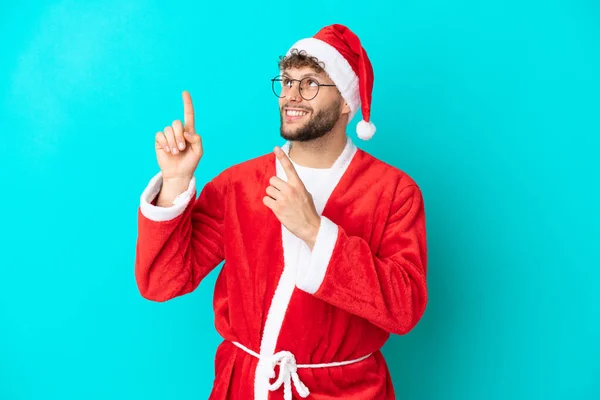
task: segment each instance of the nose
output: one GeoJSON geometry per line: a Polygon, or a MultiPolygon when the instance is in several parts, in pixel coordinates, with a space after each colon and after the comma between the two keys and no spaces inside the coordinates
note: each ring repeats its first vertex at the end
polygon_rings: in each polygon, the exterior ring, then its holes
{"type": "Polygon", "coordinates": [[[301,101],[301,97],[299,92],[300,88],[299,82],[293,82],[287,93],[287,94],[286,98],[290,101],[292,101],[296,102],[301,101]]]}

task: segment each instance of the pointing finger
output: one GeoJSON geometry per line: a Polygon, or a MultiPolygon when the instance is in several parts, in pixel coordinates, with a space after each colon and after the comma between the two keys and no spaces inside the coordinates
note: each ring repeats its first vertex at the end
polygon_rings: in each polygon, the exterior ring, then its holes
{"type": "Polygon", "coordinates": [[[190,93],[187,91],[183,91],[182,96],[183,101],[184,105],[184,124],[185,122],[184,130],[191,133],[195,133],[194,115],[194,110],[192,101],[190,93]]]}
{"type": "Polygon", "coordinates": [[[281,164],[285,172],[289,182],[294,183],[302,183],[302,182],[297,173],[292,163],[285,152],[279,147],[275,147],[275,153],[281,164]]]}

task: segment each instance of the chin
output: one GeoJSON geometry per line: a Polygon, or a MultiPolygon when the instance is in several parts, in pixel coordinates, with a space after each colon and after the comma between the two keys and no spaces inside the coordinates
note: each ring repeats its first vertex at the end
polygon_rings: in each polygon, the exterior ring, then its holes
{"type": "Polygon", "coordinates": [[[295,134],[295,132],[290,132],[283,130],[280,131],[280,136],[284,139],[286,140],[293,141],[297,139],[298,135],[295,134]]]}
{"type": "Polygon", "coordinates": [[[301,125],[284,123],[281,127],[281,131],[282,135],[291,136],[295,136],[298,134],[302,127],[301,125]]]}

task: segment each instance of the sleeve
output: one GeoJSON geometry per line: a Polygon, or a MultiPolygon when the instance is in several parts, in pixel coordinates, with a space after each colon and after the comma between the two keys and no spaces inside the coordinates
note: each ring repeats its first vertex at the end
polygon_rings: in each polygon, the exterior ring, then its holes
{"type": "Polygon", "coordinates": [[[162,177],[159,172],[150,182],[142,194],[138,211],[138,233],[135,264],[135,276],[138,289],[144,298],[155,301],[162,302],[193,291],[200,283],[224,258],[224,250],[222,237],[226,186],[221,179],[216,178],[206,184],[197,200],[194,177],[187,190],[178,196],[170,207],[158,207],[153,204],[162,185],[162,177]]]}
{"type": "Polygon", "coordinates": [[[375,255],[366,240],[360,237],[348,235],[342,227],[321,215],[321,224],[312,253],[309,267],[299,274],[296,285],[300,289],[312,294],[322,300],[367,320],[388,332],[398,334],[406,334],[416,325],[425,311],[428,295],[426,281],[427,255],[426,240],[426,227],[423,198],[420,189],[415,184],[403,188],[394,197],[378,251],[375,255]]]}

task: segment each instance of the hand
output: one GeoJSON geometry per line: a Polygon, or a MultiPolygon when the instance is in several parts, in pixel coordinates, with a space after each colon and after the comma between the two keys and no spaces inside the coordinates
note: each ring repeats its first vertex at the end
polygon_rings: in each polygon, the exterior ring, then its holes
{"type": "Polygon", "coordinates": [[[303,183],[299,177],[293,165],[283,150],[276,146],[275,151],[276,155],[282,165],[288,180],[287,182],[276,176],[269,179],[270,186],[265,189],[268,196],[263,197],[264,204],[271,209],[282,224],[292,233],[307,243],[312,251],[320,225],[320,217],[316,210],[312,196],[306,189],[303,183]]]}
{"type": "Polygon", "coordinates": [[[163,180],[191,180],[199,162],[203,154],[202,141],[200,136],[196,133],[194,123],[194,111],[191,97],[188,91],[184,91],[182,95],[184,106],[184,126],[180,120],[175,120],[171,126],[167,126],[163,131],[157,133],[155,139],[155,145],[157,160],[163,176],[163,180]]]}

